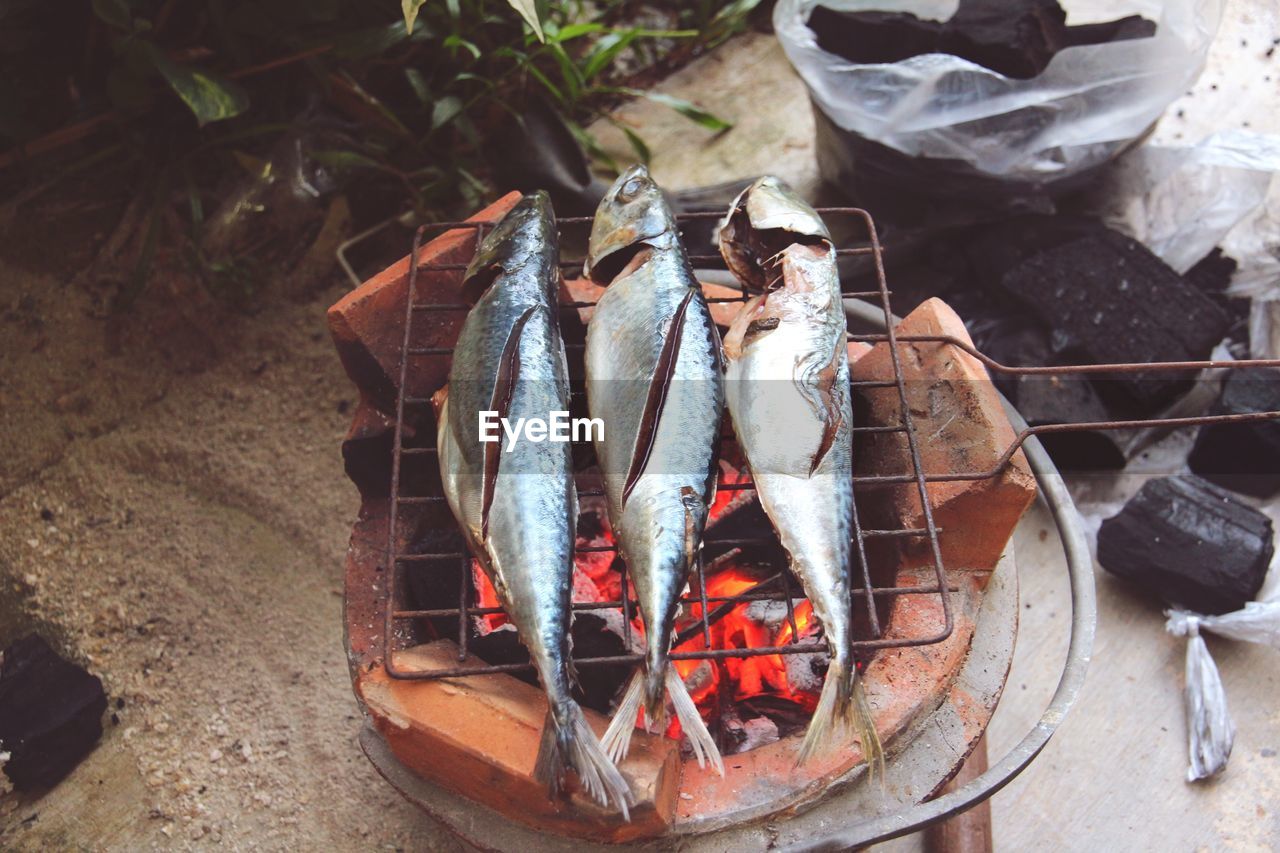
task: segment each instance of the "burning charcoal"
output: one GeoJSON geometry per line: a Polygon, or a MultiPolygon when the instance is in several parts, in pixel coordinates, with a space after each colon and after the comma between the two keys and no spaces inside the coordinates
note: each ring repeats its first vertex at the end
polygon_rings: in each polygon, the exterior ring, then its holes
{"type": "Polygon", "coordinates": [[[16,642],[5,651],[0,677],[0,748],[11,754],[3,769],[17,790],[27,790],[51,787],[67,776],[92,749],[102,734],[101,718],[107,703],[100,679],[58,656],[40,636],[32,634],[16,642]]]}
{"type": "MultiPolygon", "coordinates": [[[[1260,497],[1269,497],[1280,491],[1280,422],[1268,420],[1245,423],[1211,425],[1201,428],[1188,461],[1191,470],[1208,480],[1236,491],[1260,497]]],[[[1257,368],[1229,371],[1213,414],[1242,414],[1280,410],[1280,369],[1257,368]]]]}
{"type": "Polygon", "coordinates": [[[766,716],[758,716],[743,720],[738,707],[731,705],[724,709],[719,721],[720,736],[718,743],[724,755],[740,754],[780,740],[778,725],[766,716]]]}
{"type": "Polygon", "coordinates": [[[825,650],[809,654],[782,655],[786,673],[787,682],[795,692],[818,695],[822,687],[825,673],[829,663],[829,655],[825,650]]]}
{"type": "Polygon", "coordinates": [[[780,737],[777,725],[767,717],[762,716],[744,722],[743,727],[745,738],[739,751],[744,752],[778,741],[780,737]]]}
{"type": "Polygon", "coordinates": [[[759,695],[741,702],[739,712],[749,719],[762,716],[773,722],[782,738],[806,729],[812,716],[812,709],[785,698],[769,695],[759,695]]]}
{"type": "Polygon", "coordinates": [[[961,0],[957,11],[944,27],[941,43],[942,51],[967,59],[1009,77],[1020,79],[1029,79],[1041,73],[1056,53],[1066,42],[1066,14],[1056,0],[1022,0],[1014,4],[1006,0],[961,0]]]}
{"type": "MultiPolygon", "coordinates": [[[[1216,344],[1221,341],[1231,321],[1226,313],[1139,243],[1098,223],[1085,235],[1016,261],[998,280],[983,280],[988,285],[997,284],[1054,329],[1058,351],[1076,350],[1096,363],[1199,360],[1207,358],[1216,344]]],[[[1096,383],[1100,393],[1112,392],[1145,413],[1151,413],[1185,390],[1189,376],[1144,373],[1130,374],[1096,383]]]]}
{"type": "Polygon", "coordinates": [[[1117,515],[1104,521],[1097,537],[1098,562],[1109,571],[1136,584],[1169,603],[1201,613],[1219,614],[1236,610],[1254,598],[1262,584],[1273,552],[1271,519],[1215,485],[1191,474],[1153,480],[1145,484],[1117,515]]]}
{"type": "Polygon", "coordinates": [[[819,46],[824,50],[858,63],[892,63],[922,54],[938,52],[943,26],[940,22],[921,19],[911,14],[879,11],[843,12],[817,5],[807,21],[807,26],[816,34],[819,46]]]}

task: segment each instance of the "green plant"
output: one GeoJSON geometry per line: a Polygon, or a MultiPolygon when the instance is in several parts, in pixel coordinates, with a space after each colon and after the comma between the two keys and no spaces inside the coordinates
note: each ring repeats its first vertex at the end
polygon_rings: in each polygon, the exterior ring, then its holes
{"type": "MultiPolygon", "coordinates": [[[[94,166],[136,173],[140,192],[156,192],[146,243],[176,234],[198,245],[207,226],[200,211],[212,210],[246,157],[263,158],[285,138],[305,138],[310,160],[346,182],[358,218],[410,206],[424,216],[462,212],[490,195],[484,142],[532,97],[548,98],[583,145],[606,166],[613,165],[583,127],[620,100],[640,95],[666,104],[704,127],[722,131],[728,123],[693,104],[638,88],[630,82],[636,74],[717,43],[737,31],[758,0],[706,0],[645,6],[646,24],[657,8],[666,26],[640,26],[629,0],[399,0],[90,0],[69,9],[39,0],[0,0],[0,166],[23,164],[27,182],[43,186],[87,153],[66,143],[115,133],[120,153],[94,166]],[[177,216],[187,223],[181,228],[154,224],[177,216]],[[45,158],[24,162],[23,154],[44,152],[45,158]]],[[[646,161],[650,152],[637,132],[621,126],[637,157],[646,161]]],[[[208,270],[219,260],[187,252],[208,270]]]]}

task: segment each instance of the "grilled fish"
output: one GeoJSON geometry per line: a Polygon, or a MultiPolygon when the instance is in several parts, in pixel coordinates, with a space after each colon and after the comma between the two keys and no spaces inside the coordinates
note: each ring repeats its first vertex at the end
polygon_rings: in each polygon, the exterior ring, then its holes
{"type": "Polygon", "coordinates": [[[763,177],[736,198],[719,230],[720,250],[731,271],[753,296],[734,320],[725,338],[727,405],[760,500],[823,627],[831,661],[819,701],[797,758],[802,764],[837,739],[856,734],[872,771],[882,770],[883,753],[852,656],[852,620],[849,577],[853,500],[851,460],[851,407],[845,321],[834,247],[826,227],[815,211],[778,178],[763,177]]]}
{"type": "Polygon", "coordinates": [[[645,658],[630,682],[602,742],[614,760],[626,754],[642,705],[647,725],[664,721],[667,695],[702,767],[707,759],[723,775],[720,754],[680,676],[669,660],[675,617],[715,494],[717,438],[724,407],[719,337],[680,241],[676,223],[659,190],[643,166],[635,166],[621,175],[597,208],[589,243],[586,273],[606,290],[596,306],[588,330],[586,352],[587,395],[591,415],[605,421],[604,437],[596,440],[596,453],[602,467],[611,522],[636,592],[645,629],[645,658]]]}
{"type": "Polygon", "coordinates": [[[549,412],[569,410],[567,361],[558,323],[558,246],[549,196],[542,192],[526,195],[488,235],[466,273],[462,292],[473,305],[458,338],[446,393],[437,395],[439,458],[446,497],[472,551],[480,563],[530,655],[550,704],[535,766],[535,775],[555,796],[561,792],[565,771],[572,768],[588,795],[627,814],[629,787],[600,745],[571,694],[570,634],[572,572],[578,504],[572,473],[570,443],[523,441],[506,450],[501,443],[480,441],[479,411],[496,411],[499,418],[547,417],[549,412]]]}

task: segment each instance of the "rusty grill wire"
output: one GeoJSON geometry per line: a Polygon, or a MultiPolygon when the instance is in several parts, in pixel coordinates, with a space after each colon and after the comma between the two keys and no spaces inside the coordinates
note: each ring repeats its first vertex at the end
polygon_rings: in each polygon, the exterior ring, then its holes
{"type": "MultiPolygon", "coordinates": [[[[1143,372],[1280,367],[1280,360],[1198,361],[1022,367],[1000,364],[967,342],[949,335],[897,335],[877,230],[868,211],[852,207],[818,207],[821,217],[852,217],[864,226],[868,239],[857,245],[837,247],[837,256],[871,256],[876,288],[843,293],[844,298],[869,300],[883,314],[885,333],[847,335],[850,342],[887,343],[893,375],[891,380],[853,380],[853,388],[896,388],[900,417],[898,425],[851,427],[853,434],[903,433],[912,471],[896,475],[853,475],[854,487],[914,484],[920,498],[924,524],[922,528],[865,529],[853,504],[853,563],[850,568],[851,608],[860,598],[866,609],[871,638],[852,641],[854,652],[937,644],[951,636],[954,620],[949,586],[927,487],[929,483],[983,480],[998,476],[1029,437],[1054,433],[1187,426],[1280,419],[1280,412],[1041,425],[1022,428],[992,467],[982,471],[925,474],[898,350],[901,344],[928,343],[952,344],[980,361],[991,371],[1011,375],[1123,374],[1143,372]],[[925,539],[933,573],[933,583],[908,587],[874,587],[867,555],[868,539],[925,539]],[[877,610],[877,601],[903,595],[938,596],[943,618],[934,633],[921,636],[884,637],[877,610]]],[[[469,263],[417,264],[423,238],[428,231],[475,230],[477,249],[490,222],[464,221],[426,224],[415,231],[410,260],[394,428],[387,551],[389,574],[382,592],[384,613],[383,658],[386,673],[396,679],[417,680],[529,671],[532,663],[473,665],[428,671],[398,669],[395,663],[397,622],[441,617],[458,619],[458,659],[465,662],[473,617],[501,613],[503,608],[473,606],[472,554],[466,552],[402,553],[397,550],[397,527],[401,506],[443,502],[444,495],[401,496],[402,458],[407,455],[435,455],[435,448],[403,447],[405,407],[428,405],[430,400],[405,396],[406,379],[414,359],[450,357],[453,347],[411,347],[414,316],[429,312],[466,312],[471,307],[463,303],[418,302],[419,272],[464,271],[469,263]],[[402,608],[402,567],[460,560],[462,571],[457,607],[420,610],[402,608]]],[[[701,634],[710,647],[712,625],[740,603],[771,600],[785,604],[792,639],[788,644],[670,652],[672,660],[716,660],[770,655],[826,652],[824,642],[799,642],[793,599],[803,595],[791,585],[789,570],[785,568],[734,596],[708,596],[702,548],[695,557],[698,593],[681,599],[683,604],[700,604],[701,618],[676,634],[672,645],[676,647],[701,634]]],[[[632,613],[637,605],[627,594],[626,565],[621,560],[620,601],[572,603],[573,611],[622,611],[626,648],[631,648],[632,613]]],[[[575,667],[640,663],[643,655],[633,653],[607,656],[572,656],[575,667]]],[[[732,547],[776,542],[776,536],[721,538],[710,528],[702,544],[732,547]]],[[[723,218],[719,211],[679,214],[678,222],[723,218]]],[[[754,490],[752,483],[720,480],[718,491],[754,490]]],[[[689,255],[692,265],[722,264],[720,255],[689,255]]],[[[707,298],[708,304],[746,302],[751,294],[707,298]]],[[[592,217],[558,218],[558,226],[589,226],[592,217]]],[[[576,553],[616,552],[616,545],[577,547],[576,553]]],[[[595,302],[561,300],[561,311],[590,307],[595,302]]],[[[581,271],[582,260],[560,261],[561,272],[581,271]]],[[[579,489],[579,496],[601,496],[600,489],[579,489]]],[[[582,349],[583,343],[566,344],[567,349],[582,349]]]]}

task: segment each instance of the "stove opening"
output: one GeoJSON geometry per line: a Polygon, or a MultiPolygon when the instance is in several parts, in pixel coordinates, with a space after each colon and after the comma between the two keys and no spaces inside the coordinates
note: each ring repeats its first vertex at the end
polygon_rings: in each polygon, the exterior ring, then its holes
{"type": "MultiPolygon", "coordinates": [[[[721,490],[712,506],[704,540],[703,558],[709,630],[704,633],[702,595],[698,573],[691,573],[686,601],[677,617],[674,652],[782,647],[796,643],[823,646],[821,627],[798,582],[787,569],[786,555],[774,536],[760,537],[772,528],[752,490],[721,490]]],[[[739,754],[804,730],[813,714],[825,675],[829,656],[821,649],[811,653],[677,660],[673,661],[724,755],[739,754]]],[[[581,498],[572,600],[576,606],[621,601],[625,567],[616,552],[602,497],[581,498]]],[[[477,560],[470,560],[470,607],[489,611],[467,617],[468,650],[489,665],[526,664],[528,657],[477,560]]],[[[618,656],[643,652],[644,629],[629,581],[630,621],[617,606],[600,609],[576,609],[572,627],[574,658],[618,656]]],[[[456,607],[461,570],[455,562],[452,566],[425,564],[408,574],[408,594],[413,608],[428,610],[456,607]],[[430,577],[441,568],[446,577],[430,577]]],[[[578,699],[586,706],[609,715],[634,666],[629,663],[580,666],[578,699]]],[[[457,619],[423,620],[417,641],[459,637],[457,619]]],[[[851,600],[855,640],[872,638],[865,598],[856,593],[851,600]]],[[[893,554],[868,554],[875,586],[892,586],[893,554]]],[[[746,482],[748,475],[723,461],[722,483],[746,482]]],[[[456,530],[431,529],[421,540],[439,549],[441,537],[457,537],[456,530]]],[[[861,588],[861,568],[855,552],[850,572],[855,591],[861,588]]],[[[889,617],[888,601],[882,601],[877,615],[883,634],[889,617]]],[[[529,669],[511,674],[536,686],[536,675],[529,669]]],[[[671,714],[666,735],[679,738],[679,725],[671,714]]],[[[587,473],[579,485],[598,485],[598,474],[587,473]]],[[[870,662],[871,654],[858,657],[860,669],[870,662]]]]}

